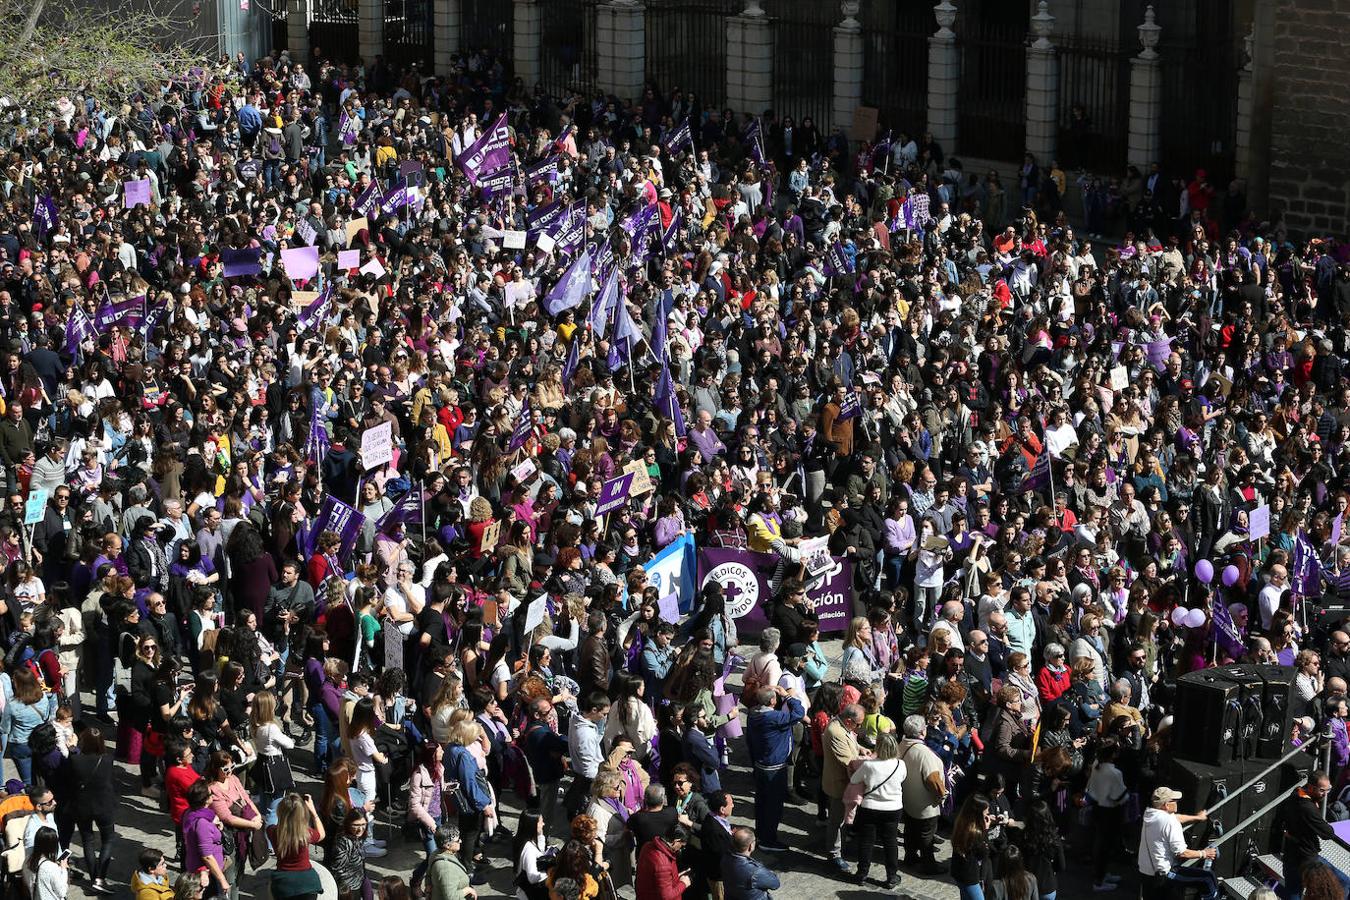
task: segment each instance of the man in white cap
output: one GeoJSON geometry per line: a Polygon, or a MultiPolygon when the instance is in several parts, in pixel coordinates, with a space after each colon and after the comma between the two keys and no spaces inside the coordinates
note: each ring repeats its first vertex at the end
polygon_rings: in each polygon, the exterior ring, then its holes
{"type": "Polygon", "coordinates": [[[1199,858],[1210,860],[1217,856],[1217,849],[1210,847],[1200,850],[1188,849],[1182,827],[1190,822],[1207,820],[1207,813],[1203,810],[1194,815],[1177,814],[1177,803],[1183,796],[1180,792],[1162,785],[1153,792],[1150,806],[1144,813],[1137,861],[1145,897],[1164,897],[1169,895],[1170,885],[1190,882],[1203,885],[1203,900],[1217,900],[1219,893],[1217,883],[1211,872],[1202,868],[1178,866],[1182,861],[1199,858]]]}

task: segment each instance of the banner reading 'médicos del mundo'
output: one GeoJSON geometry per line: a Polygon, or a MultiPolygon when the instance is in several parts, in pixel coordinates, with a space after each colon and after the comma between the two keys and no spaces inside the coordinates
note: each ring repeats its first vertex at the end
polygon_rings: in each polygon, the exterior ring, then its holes
{"type": "MultiPolygon", "coordinates": [[[[778,558],[773,554],[721,548],[703,548],[698,551],[698,584],[700,589],[707,583],[716,582],[723,586],[728,614],[737,621],[737,628],[754,633],[769,625],[765,607],[772,597],[770,583],[778,558]]],[[[832,557],[833,564],[808,586],[808,599],[814,602],[822,633],[846,631],[852,612],[851,563],[839,557],[832,557]]]]}

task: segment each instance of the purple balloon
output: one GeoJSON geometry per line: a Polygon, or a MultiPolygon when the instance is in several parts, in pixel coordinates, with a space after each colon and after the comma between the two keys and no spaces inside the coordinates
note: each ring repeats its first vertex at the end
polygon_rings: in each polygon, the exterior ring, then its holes
{"type": "Polygon", "coordinates": [[[1222,580],[1224,585],[1231,588],[1240,580],[1240,571],[1236,565],[1229,565],[1222,571],[1222,580]]]}
{"type": "Polygon", "coordinates": [[[1214,574],[1213,564],[1208,559],[1201,559],[1196,562],[1194,569],[1195,577],[1201,582],[1207,584],[1212,581],[1214,574]]]}

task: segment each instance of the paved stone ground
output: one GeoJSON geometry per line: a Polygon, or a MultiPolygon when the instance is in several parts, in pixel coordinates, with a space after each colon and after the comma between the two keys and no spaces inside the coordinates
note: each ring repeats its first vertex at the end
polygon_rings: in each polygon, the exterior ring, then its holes
{"type": "MultiPolygon", "coordinates": [[[[911,898],[915,900],[956,900],[957,889],[946,877],[922,878],[905,870],[899,892],[888,892],[875,885],[859,886],[826,873],[821,857],[824,826],[814,818],[814,805],[809,809],[788,807],[781,832],[792,852],[778,856],[760,851],[758,855],[780,873],[784,886],[774,894],[778,900],[859,900],[882,897],[911,898]]],[[[174,849],[167,814],[160,812],[157,800],[140,795],[138,773],[131,767],[119,764],[117,777],[121,800],[110,883],[117,886],[118,896],[129,896],[128,881],[142,846],[153,846],[172,854],[174,849]]],[[[1122,857],[1113,870],[1126,878],[1117,892],[1095,896],[1087,868],[1091,835],[1085,828],[1070,831],[1070,872],[1061,880],[1058,900],[1096,896],[1134,900],[1139,895],[1132,857],[1122,857]]],[[[389,841],[390,855],[369,862],[372,878],[395,873],[406,879],[422,857],[421,849],[401,840],[399,822],[391,823],[388,810],[381,810],[376,836],[389,841]]],[[[732,765],[722,782],[736,797],[735,824],[753,825],[753,785],[742,745],[733,747],[732,765]]],[[[514,897],[512,867],[505,858],[509,852],[504,842],[488,846],[487,853],[495,865],[488,884],[479,887],[479,897],[514,897]]],[[[82,900],[95,899],[83,876],[83,849],[73,845],[70,896],[82,900]]],[[[249,873],[241,879],[241,896],[266,897],[266,877],[249,873]]],[[[302,788],[318,798],[322,785],[297,765],[296,774],[302,788]]],[[[503,823],[513,830],[521,807],[508,795],[504,803],[503,823]]],[[[878,850],[871,873],[874,878],[885,874],[878,850]]],[[[945,862],[951,853],[944,841],[938,857],[945,862]]],[[[15,777],[12,763],[5,761],[6,778],[15,777]]],[[[826,649],[838,656],[838,645],[826,649]]]]}

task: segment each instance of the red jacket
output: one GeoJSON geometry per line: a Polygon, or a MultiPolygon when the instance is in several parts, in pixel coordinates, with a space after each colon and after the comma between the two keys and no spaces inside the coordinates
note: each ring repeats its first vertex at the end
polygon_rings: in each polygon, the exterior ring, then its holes
{"type": "Polygon", "coordinates": [[[678,862],[673,851],[661,836],[649,841],[640,852],[637,872],[636,895],[643,900],[678,900],[684,895],[685,885],[681,880],[678,862]]]}

